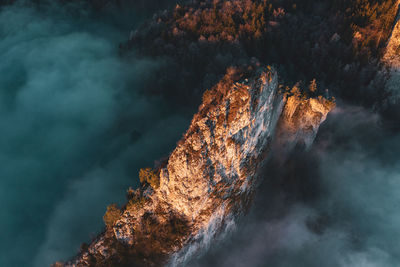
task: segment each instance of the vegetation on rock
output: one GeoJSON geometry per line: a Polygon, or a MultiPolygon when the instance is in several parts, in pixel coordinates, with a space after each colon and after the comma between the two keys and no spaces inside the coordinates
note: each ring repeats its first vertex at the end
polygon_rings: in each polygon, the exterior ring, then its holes
{"type": "Polygon", "coordinates": [[[107,227],[112,227],[116,221],[120,218],[121,214],[121,210],[118,208],[116,204],[112,204],[107,207],[107,210],[103,217],[104,222],[107,227]]]}
{"type": "Polygon", "coordinates": [[[139,170],[139,178],[141,183],[144,184],[149,184],[153,189],[157,189],[158,188],[160,184],[160,180],[159,176],[155,171],[150,168],[144,168],[139,170]]]}

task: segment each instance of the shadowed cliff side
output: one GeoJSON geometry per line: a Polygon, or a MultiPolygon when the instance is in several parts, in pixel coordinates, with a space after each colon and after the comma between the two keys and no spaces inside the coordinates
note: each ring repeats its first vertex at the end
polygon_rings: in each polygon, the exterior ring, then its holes
{"type": "MultiPolygon", "coordinates": [[[[387,82],[387,90],[394,98],[394,100],[398,100],[400,96],[400,92],[398,87],[400,78],[400,31],[399,14],[398,14],[390,37],[383,57],[383,61],[389,69],[389,78],[387,82]]],[[[400,1],[397,1],[397,5],[400,5],[400,1]]]]}
{"type": "Polygon", "coordinates": [[[121,210],[115,207],[109,208],[107,229],[89,245],[82,247],[82,252],[74,259],[64,264],[56,263],[56,266],[158,266],[163,264],[180,265],[197,253],[211,241],[220,236],[235,225],[235,219],[246,211],[257,183],[257,173],[269,157],[272,146],[276,143],[289,148],[298,143],[302,143],[308,146],[312,143],[320,124],[324,121],[328,112],[334,107],[334,103],[321,97],[309,98],[283,91],[279,89],[277,73],[269,68],[248,72],[232,68],[228,69],[228,74],[212,89],[205,92],[198,113],[194,115],[189,128],[165,164],[149,175],[157,174],[159,181],[146,182],[143,178],[143,186],[130,194],[130,199],[127,205],[121,210]]]}
{"type": "MultiPolygon", "coordinates": [[[[386,96],[385,100],[382,104],[383,113],[385,117],[389,119],[386,123],[389,129],[397,131],[400,129],[399,123],[400,115],[399,109],[400,105],[400,86],[399,88],[400,80],[400,25],[399,21],[400,15],[399,8],[397,8],[397,16],[395,21],[388,41],[382,58],[382,61],[386,69],[381,72],[385,75],[387,80],[385,86],[386,96]]],[[[400,7],[400,1],[396,1],[397,7],[400,7]]]]}

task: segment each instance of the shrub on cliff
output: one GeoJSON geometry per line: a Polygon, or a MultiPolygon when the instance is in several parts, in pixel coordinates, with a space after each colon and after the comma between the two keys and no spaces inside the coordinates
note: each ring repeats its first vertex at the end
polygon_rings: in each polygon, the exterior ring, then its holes
{"type": "Polygon", "coordinates": [[[116,221],[120,218],[121,214],[121,212],[119,208],[118,208],[116,204],[112,204],[107,207],[107,210],[103,217],[103,219],[107,227],[112,227],[116,221]]]}
{"type": "Polygon", "coordinates": [[[139,170],[139,177],[140,181],[142,184],[145,183],[149,184],[153,189],[157,189],[158,188],[160,184],[160,180],[159,177],[155,171],[150,168],[144,168],[139,170]]]}

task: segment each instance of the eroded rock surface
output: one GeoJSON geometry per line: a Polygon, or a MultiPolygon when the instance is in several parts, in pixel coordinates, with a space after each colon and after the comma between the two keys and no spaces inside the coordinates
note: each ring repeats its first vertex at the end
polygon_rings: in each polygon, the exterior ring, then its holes
{"type": "Polygon", "coordinates": [[[273,143],[290,148],[300,141],[307,146],[311,145],[320,125],[334,106],[332,102],[321,97],[311,98],[282,92],[279,88],[277,73],[269,68],[256,71],[250,77],[234,69],[228,70],[228,74],[212,89],[206,92],[198,112],[193,118],[189,128],[165,164],[158,171],[160,182],[158,186],[144,188],[137,190],[135,195],[123,209],[121,216],[114,224],[89,245],[73,260],[64,266],[139,266],[180,265],[201,249],[207,246],[209,242],[235,225],[235,219],[245,211],[250,202],[257,183],[257,172],[269,156],[273,143]]]}

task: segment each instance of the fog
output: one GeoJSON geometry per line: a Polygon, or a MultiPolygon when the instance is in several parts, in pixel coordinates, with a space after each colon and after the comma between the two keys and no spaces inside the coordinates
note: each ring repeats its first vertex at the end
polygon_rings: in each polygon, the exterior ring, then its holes
{"type": "Polygon", "coordinates": [[[323,125],[311,151],[294,153],[282,166],[273,161],[266,168],[262,176],[263,182],[256,198],[255,204],[245,219],[240,221],[237,232],[231,234],[229,238],[214,245],[209,252],[198,259],[193,260],[192,266],[316,266],[371,266],[382,267],[397,266],[400,261],[400,228],[400,215],[398,211],[400,200],[399,192],[400,188],[400,135],[388,132],[382,125],[382,118],[375,114],[362,108],[340,104],[323,125]]]}
{"type": "MultiPolygon", "coordinates": [[[[128,39],[138,24],[159,6],[141,1],[120,13],[114,10],[92,14],[87,6],[75,3],[61,6],[54,1],[44,1],[39,6],[20,1],[16,4],[0,8],[0,201],[2,208],[0,215],[0,266],[47,266],[53,262],[67,260],[78,252],[81,242],[88,242],[104,228],[102,217],[109,203],[125,203],[125,193],[129,186],[136,187],[138,183],[137,175],[139,168],[152,166],[155,160],[166,157],[187,127],[192,114],[180,114],[172,101],[155,94],[146,94],[146,81],[159,78],[155,74],[163,62],[135,56],[134,50],[119,57],[118,44],[128,39]]],[[[274,266],[278,267],[305,266],[373,266],[386,267],[400,265],[400,215],[398,211],[400,204],[400,135],[385,128],[384,119],[376,112],[361,107],[339,102],[338,107],[321,127],[314,145],[310,151],[296,151],[283,163],[273,158],[261,175],[262,182],[248,215],[238,221],[237,230],[221,241],[215,242],[207,252],[190,262],[187,266],[274,266]]],[[[398,115],[398,104],[386,110],[398,115]]],[[[171,73],[178,69],[170,67],[171,73]]]]}
{"type": "Polygon", "coordinates": [[[0,215],[0,266],[46,266],[57,260],[65,260],[76,254],[82,242],[87,242],[103,228],[102,217],[109,203],[124,203],[125,193],[129,186],[136,187],[138,183],[137,173],[140,167],[153,166],[154,160],[168,155],[188,124],[188,118],[173,113],[164,100],[155,96],[147,97],[139,93],[145,79],[159,63],[148,60],[136,60],[134,54],[123,59],[118,56],[118,43],[128,38],[129,28],[135,26],[135,19],[131,13],[130,25],[126,25],[123,18],[116,18],[104,13],[102,18],[95,18],[86,6],[60,6],[53,1],[47,2],[38,7],[23,1],[9,7],[3,7],[0,11],[0,200],[3,209],[0,215]]]}

